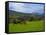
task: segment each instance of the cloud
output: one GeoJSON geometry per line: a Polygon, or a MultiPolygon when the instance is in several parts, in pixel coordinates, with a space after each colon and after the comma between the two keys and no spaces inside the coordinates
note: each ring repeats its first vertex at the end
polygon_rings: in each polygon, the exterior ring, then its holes
{"type": "Polygon", "coordinates": [[[9,10],[12,10],[20,12],[27,13],[38,12],[44,12],[44,5],[42,4],[33,4],[21,3],[14,3],[10,2],[9,5],[9,10]]]}
{"type": "Polygon", "coordinates": [[[25,12],[24,3],[16,3],[16,10],[15,11],[21,12],[25,12]]]}

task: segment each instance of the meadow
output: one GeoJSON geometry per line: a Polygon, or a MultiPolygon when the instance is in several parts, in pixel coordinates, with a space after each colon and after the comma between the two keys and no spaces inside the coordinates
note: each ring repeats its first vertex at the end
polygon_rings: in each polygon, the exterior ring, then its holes
{"type": "Polygon", "coordinates": [[[9,26],[9,32],[27,32],[31,31],[29,32],[38,31],[43,31],[44,29],[44,21],[40,20],[36,21],[30,21],[32,22],[26,21],[26,24],[22,24],[24,23],[21,24],[17,23],[19,24],[10,23],[9,26]]]}
{"type": "Polygon", "coordinates": [[[22,3],[13,4],[15,3],[9,3],[9,7],[8,5],[9,9],[7,10],[8,14],[8,21],[7,21],[9,25],[8,26],[9,32],[14,32],[12,33],[17,32],[43,32],[45,29],[44,25],[45,27],[45,15],[44,8],[44,4],[38,4],[34,3],[36,4],[24,3],[20,4],[22,3]],[[24,5],[23,6],[23,4],[24,4],[24,5]]]}

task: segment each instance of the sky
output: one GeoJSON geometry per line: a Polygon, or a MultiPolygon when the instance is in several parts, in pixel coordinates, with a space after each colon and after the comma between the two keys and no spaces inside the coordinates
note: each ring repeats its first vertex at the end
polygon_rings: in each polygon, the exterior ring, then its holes
{"type": "Polygon", "coordinates": [[[9,10],[11,10],[24,13],[44,13],[44,5],[42,4],[35,4],[23,3],[17,3],[9,2],[9,10]]]}

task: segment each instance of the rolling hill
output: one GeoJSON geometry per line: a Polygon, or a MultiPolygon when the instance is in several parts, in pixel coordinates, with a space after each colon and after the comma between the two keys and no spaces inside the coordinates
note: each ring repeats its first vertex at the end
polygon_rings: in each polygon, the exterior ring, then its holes
{"type": "Polygon", "coordinates": [[[41,17],[45,16],[43,12],[43,14],[35,13],[24,13],[15,11],[9,10],[8,13],[9,11],[9,16],[14,18],[20,16],[29,16],[29,17],[33,16],[37,17],[41,17]]]}

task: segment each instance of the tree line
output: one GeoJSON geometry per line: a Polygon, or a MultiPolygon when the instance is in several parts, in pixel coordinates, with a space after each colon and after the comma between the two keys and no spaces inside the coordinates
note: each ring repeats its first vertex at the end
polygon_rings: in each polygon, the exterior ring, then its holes
{"type": "Polygon", "coordinates": [[[9,18],[9,24],[10,22],[16,24],[21,23],[19,24],[23,23],[26,24],[26,21],[31,21],[29,22],[33,21],[42,20],[44,20],[45,16],[44,15],[40,16],[36,16],[32,15],[34,16],[20,16],[13,18],[9,18]]]}

